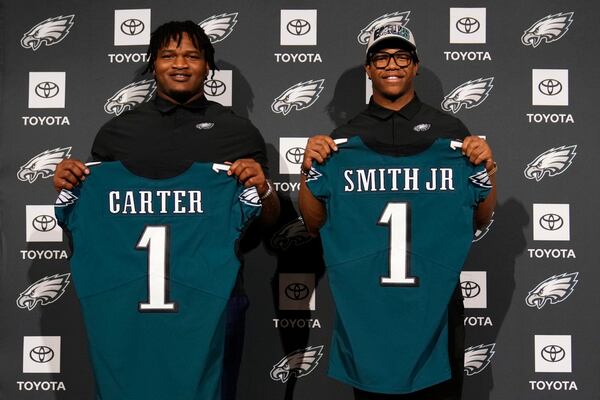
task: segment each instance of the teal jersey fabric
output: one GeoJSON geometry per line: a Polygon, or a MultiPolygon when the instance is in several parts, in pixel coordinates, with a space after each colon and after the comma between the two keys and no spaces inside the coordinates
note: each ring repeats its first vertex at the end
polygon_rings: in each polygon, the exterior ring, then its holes
{"type": "Polygon", "coordinates": [[[410,393],[450,379],[447,330],[447,307],[472,241],[474,208],[488,195],[491,184],[484,166],[473,166],[457,147],[462,143],[440,138],[420,153],[404,156],[390,156],[373,151],[356,136],[344,143],[323,165],[314,165],[306,180],[309,190],[326,205],[327,219],[320,231],[329,281],[336,306],[336,318],[330,351],[329,375],[365,391],[380,393],[410,393]]]}
{"type": "Polygon", "coordinates": [[[150,179],[135,175],[120,162],[107,162],[91,167],[91,174],[72,191],[62,190],[55,204],[55,213],[61,225],[71,232],[73,248],[71,261],[72,277],[80,301],[87,332],[91,358],[97,385],[97,398],[105,400],[194,400],[219,399],[224,337],[224,311],[240,265],[236,251],[237,241],[247,223],[261,211],[260,201],[254,188],[246,189],[215,164],[194,163],[180,175],[166,179],[150,179]]]}

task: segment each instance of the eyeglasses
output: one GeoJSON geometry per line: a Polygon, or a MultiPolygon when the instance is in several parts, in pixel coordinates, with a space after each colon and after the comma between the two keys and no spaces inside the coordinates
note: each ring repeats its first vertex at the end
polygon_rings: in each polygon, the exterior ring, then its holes
{"type": "Polygon", "coordinates": [[[413,59],[411,54],[401,51],[397,52],[392,54],[383,52],[381,53],[377,53],[371,57],[371,61],[374,66],[378,69],[382,69],[386,68],[389,64],[392,57],[398,67],[402,68],[406,67],[410,65],[413,59]]]}

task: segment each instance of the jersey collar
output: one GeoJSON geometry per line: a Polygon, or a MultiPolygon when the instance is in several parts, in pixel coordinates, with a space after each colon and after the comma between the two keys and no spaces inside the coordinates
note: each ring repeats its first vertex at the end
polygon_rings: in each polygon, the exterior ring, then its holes
{"type": "Polygon", "coordinates": [[[372,97],[371,98],[367,109],[367,113],[381,119],[389,119],[392,115],[397,114],[401,116],[407,120],[413,119],[421,107],[422,103],[416,94],[415,95],[412,100],[401,109],[398,111],[391,110],[381,106],[374,101],[372,97]]]}
{"type": "Polygon", "coordinates": [[[195,110],[206,108],[210,103],[204,95],[190,103],[182,104],[184,105],[173,103],[157,95],[156,94],[154,101],[157,107],[161,112],[166,113],[178,107],[180,107],[195,110]]]}

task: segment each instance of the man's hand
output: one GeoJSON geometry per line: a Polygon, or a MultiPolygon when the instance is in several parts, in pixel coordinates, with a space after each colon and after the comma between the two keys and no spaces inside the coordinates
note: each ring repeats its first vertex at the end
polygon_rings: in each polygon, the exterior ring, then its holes
{"type": "Polygon", "coordinates": [[[324,135],[317,135],[310,138],[307,143],[301,168],[304,171],[308,171],[312,168],[313,161],[317,161],[320,164],[324,162],[330,155],[332,151],[337,151],[337,147],[334,141],[331,137],[324,135]]]}
{"type": "Polygon", "coordinates": [[[312,168],[314,160],[320,164],[324,163],[333,151],[337,151],[338,149],[334,141],[330,136],[322,135],[317,135],[310,138],[307,143],[304,154],[302,165],[303,176],[301,176],[301,182],[299,196],[298,198],[300,211],[307,229],[311,236],[317,236],[320,228],[324,223],[326,218],[326,213],[325,208],[322,202],[313,196],[306,184],[306,178],[305,174],[312,168]]]}
{"type": "Polygon", "coordinates": [[[493,168],[494,164],[493,155],[491,149],[485,140],[477,136],[472,136],[468,136],[463,140],[462,151],[465,156],[469,158],[469,159],[474,165],[478,165],[485,161],[485,167],[488,172],[493,168]]]}
{"type": "Polygon", "coordinates": [[[229,175],[235,175],[242,184],[246,187],[255,186],[260,196],[262,196],[269,190],[262,167],[258,162],[252,159],[237,159],[230,167],[227,173],[229,175]]]}
{"type": "Polygon", "coordinates": [[[484,163],[487,171],[491,174],[490,179],[492,187],[490,192],[484,201],[478,204],[475,213],[475,224],[478,229],[488,224],[495,208],[496,202],[496,187],[495,164],[492,152],[489,146],[485,140],[477,136],[468,136],[463,140],[462,150],[463,154],[468,157],[471,162],[476,165],[484,163]]]}
{"type": "Polygon", "coordinates": [[[280,211],[280,206],[279,199],[273,188],[270,187],[264,174],[261,164],[252,159],[237,159],[230,167],[227,173],[229,176],[235,175],[240,182],[246,187],[255,187],[262,201],[262,207],[259,221],[262,226],[271,226],[276,222],[279,217],[280,211]]]}
{"type": "Polygon", "coordinates": [[[85,176],[89,174],[90,170],[86,167],[84,163],[78,160],[72,159],[65,159],[57,165],[53,179],[53,184],[56,191],[60,191],[63,189],[71,190],[81,181],[85,180],[85,176]]]}

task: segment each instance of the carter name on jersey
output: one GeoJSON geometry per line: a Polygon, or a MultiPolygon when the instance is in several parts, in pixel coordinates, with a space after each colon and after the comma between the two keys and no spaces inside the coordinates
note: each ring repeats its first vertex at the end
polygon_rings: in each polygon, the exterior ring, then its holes
{"type": "Polygon", "coordinates": [[[114,214],[122,214],[133,215],[137,214],[144,215],[199,214],[203,213],[202,204],[202,191],[194,190],[128,190],[126,191],[109,191],[108,196],[109,213],[114,214]]]}
{"type": "Polygon", "coordinates": [[[344,192],[366,192],[389,191],[393,192],[402,191],[406,192],[435,191],[454,191],[453,174],[453,168],[432,168],[428,169],[414,168],[375,168],[371,169],[348,169],[343,171],[345,183],[344,192]]]}

